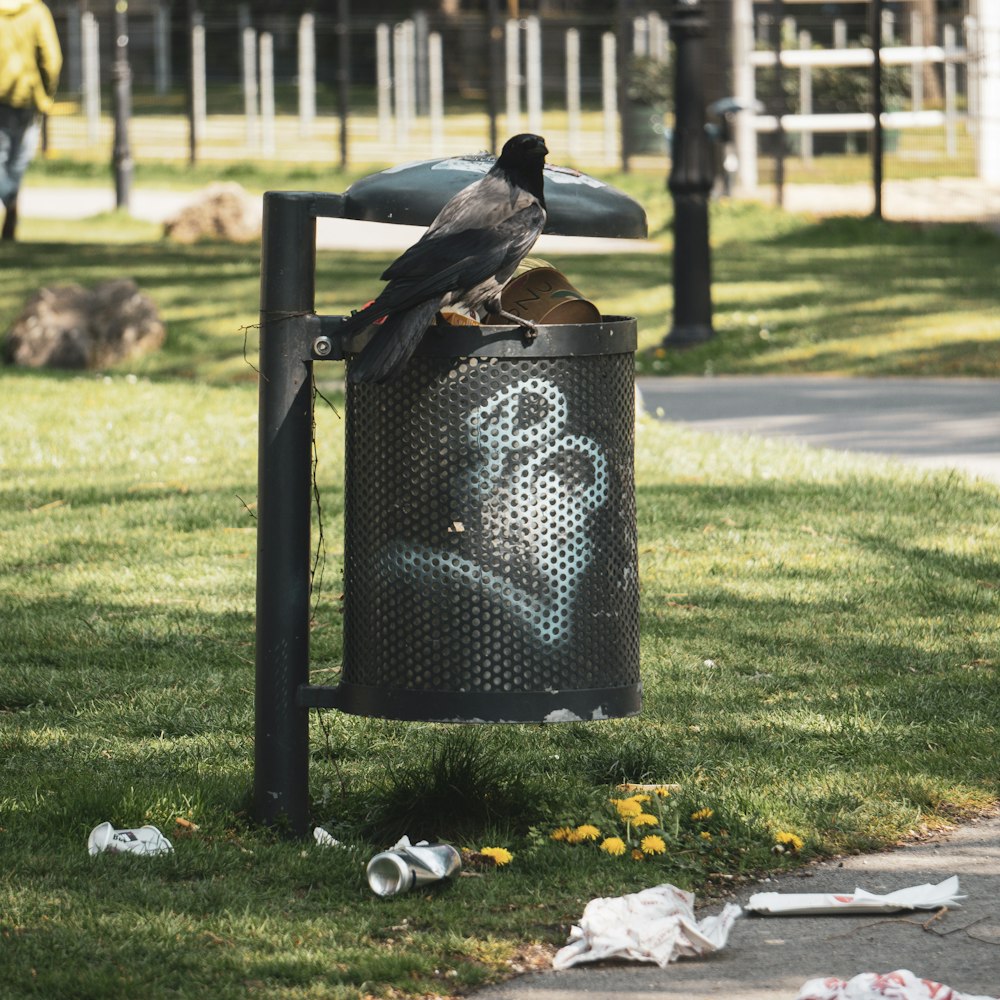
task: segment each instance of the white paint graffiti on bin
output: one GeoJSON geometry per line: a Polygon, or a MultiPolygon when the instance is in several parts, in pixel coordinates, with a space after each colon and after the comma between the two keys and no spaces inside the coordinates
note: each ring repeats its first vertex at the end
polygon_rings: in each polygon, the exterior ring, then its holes
{"type": "Polygon", "coordinates": [[[504,606],[541,643],[551,646],[565,642],[570,635],[578,582],[592,560],[593,543],[589,535],[590,515],[606,502],[609,489],[608,462],[600,446],[590,438],[563,433],[569,416],[565,394],[550,380],[534,377],[502,390],[468,413],[463,424],[466,445],[475,456],[475,463],[461,489],[469,511],[463,513],[464,537],[471,537],[481,550],[471,556],[410,543],[397,545],[388,562],[422,582],[450,582],[483,593],[504,606]]]}

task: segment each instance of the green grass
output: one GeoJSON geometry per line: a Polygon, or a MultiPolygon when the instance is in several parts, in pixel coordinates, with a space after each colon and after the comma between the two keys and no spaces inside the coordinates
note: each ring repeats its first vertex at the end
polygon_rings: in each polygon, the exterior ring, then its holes
{"type": "MultiPolygon", "coordinates": [[[[0,325],[6,328],[34,286],[132,274],[161,307],[169,332],[163,352],[111,373],[0,372],[0,854],[0,992],[6,997],[98,996],[331,998],[445,996],[469,990],[562,943],[587,899],[670,881],[711,897],[720,886],[798,862],[770,852],[778,830],[802,837],[804,858],[875,848],[988,807],[1000,797],[1000,743],[993,706],[999,697],[1000,492],[988,483],[763,440],[719,439],[644,418],[636,429],[644,715],[594,724],[470,728],[393,723],[326,712],[312,716],[312,815],[348,845],[339,851],[283,839],[248,817],[252,777],[256,450],[255,323],[258,282],[257,249],[214,244],[180,248],[159,241],[150,227],[111,215],[81,224],[26,223],[24,243],[0,249],[0,325]],[[608,819],[605,801],[618,781],[674,782],[678,828],[664,857],[638,862],[548,840],[553,827],[608,819]],[[401,833],[510,848],[513,863],[392,900],[374,899],[363,877],[366,859],[401,833]],[[155,823],[175,842],[175,854],[159,859],[86,855],[87,831],[105,819],[121,826],[155,823]]],[[[881,226],[860,219],[815,224],[760,208],[731,206],[715,213],[718,339],[698,352],[642,361],[674,370],[766,370],[778,352],[815,351],[815,371],[850,370],[851,346],[865,340],[875,371],[994,374],[991,268],[997,241],[975,229],[881,226]],[[915,356],[895,345],[909,328],[938,328],[915,356]]],[[[316,429],[328,562],[312,633],[315,678],[335,672],[340,654],[342,404],[331,365],[316,429]]],[[[640,254],[559,262],[606,310],[637,314],[649,348],[666,332],[668,256],[640,254]]],[[[383,260],[372,255],[320,254],[319,310],[332,313],[364,301],[383,260]]],[[[623,182],[648,199],[657,229],[670,218],[655,182],[633,177],[623,182]]]]}
{"type": "MultiPolygon", "coordinates": [[[[608,175],[646,207],[652,236],[664,243],[664,253],[570,256],[552,261],[607,314],[636,315],[640,325],[638,369],[646,374],[795,374],[1000,376],[1000,301],[995,266],[1000,237],[986,229],[965,225],[917,225],[848,217],[817,220],[753,203],[719,203],[712,207],[714,339],[696,349],[663,351],[660,346],[670,327],[673,304],[671,277],[671,203],[662,179],[650,174],[608,175]]],[[[84,284],[129,273],[159,306],[170,330],[165,350],[134,369],[143,374],[198,377],[224,381],[254,376],[243,357],[243,330],[253,355],[259,291],[259,247],[222,244],[182,247],[158,239],[156,226],[110,215],[80,224],[28,219],[23,226],[24,241],[15,250],[0,247],[0,329],[8,326],[32,288],[73,277],[84,284]]],[[[320,253],[317,268],[317,310],[333,314],[359,307],[380,287],[377,277],[392,254],[320,253]]],[[[287,186],[343,189],[309,174],[287,186]]],[[[256,171],[243,178],[253,190],[265,188],[266,176],[256,171]]]]}
{"type": "MultiPolygon", "coordinates": [[[[778,829],[802,836],[807,856],[868,849],[989,805],[999,794],[1000,745],[991,706],[1000,694],[997,649],[1000,528],[996,487],[767,442],[726,443],[645,419],[636,435],[645,708],[642,718],[590,725],[474,729],[382,722],[324,712],[313,724],[313,816],[352,846],[344,851],[286,842],[252,825],[247,815],[252,755],[254,528],[256,396],[253,385],[209,386],[187,380],[3,375],[0,630],[0,839],[6,863],[0,881],[0,972],[7,997],[99,995],[333,997],[448,994],[501,975],[525,943],[560,944],[586,899],[669,880],[708,893],[721,875],[742,877],[786,863],[769,852],[778,829]],[[678,782],[682,824],[676,843],[661,861],[638,863],[546,840],[553,826],[597,817],[599,803],[619,780],[678,782]],[[505,845],[516,855],[509,867],[389,901],[374,900],[363,879],[364,861],[395,837],[402,822],[412,836],[449,836],[463,846],[505,845]],[[104,819],[121,826],[154,823],[175,840],[176,854],[163,859],[86,856],[86,832],[104,819]],[[702,806],[714,811],[706,825],[685,819],[702,806]],[[178,815],[199,825],[189,836],[174,824],[178,815]]],[[[341,422],[324,406],[319,419],[320,477],[330,561],[313,635],[317,676],[338,663],[341,422]]]]}

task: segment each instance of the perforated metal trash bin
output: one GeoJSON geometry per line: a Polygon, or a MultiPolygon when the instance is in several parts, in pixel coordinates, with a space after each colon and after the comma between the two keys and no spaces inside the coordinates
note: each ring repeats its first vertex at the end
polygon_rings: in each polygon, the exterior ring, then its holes
{"type": "MultiPolygon", "coordinates": [[[[390,171],[345,193],[269,192],[264,196],[261,259],[253,814],[257,820],[302,836],[310,829],[310,709],[328,709],[405,719],[499,722],[588,720],[634,714],[640,707],[635,527],[632,463],[634,319],[610,318],[586,326],[545,326],[533,342],[511,327],[430,330],[404,378],[391,385],[350,387],[347,405],[345,651],[340,684],[313,683],[309,672],[312,621],[314,368],[349,355],[358,347],[341,333],[341,318],[315,312],[317,220],[347,218],[395,221],[401,203],[408,222],[428,225],[449,193],[436,184],[459,188],[480,176],[485,166],[460,159],[390,171]],[[431,188],[434,196],[395,198],[404,173],[407,191],[431,188]]],[[[645,214],[637,203],[594,178],[546,166],[547,232],[621,238],[645,237],[645,214]]]]}
{"type": "Polygon", "coordinates": [[[546,326],[532,342],[510,328],[433,329],[401,379],[386,385],[349,385],[346,407],[344,668],[333,704],[345,712],[398,719],[475,722],[577,721],[625,716],[639,711],[638,596],[633,464],[635,321],[608,317],[601,324],[546,326]]]}

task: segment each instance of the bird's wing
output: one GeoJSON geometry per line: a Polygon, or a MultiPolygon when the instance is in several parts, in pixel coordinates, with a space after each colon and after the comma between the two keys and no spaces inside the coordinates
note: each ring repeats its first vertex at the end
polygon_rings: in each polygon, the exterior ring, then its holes
{"type": "Polygon", "coordinates": [[[530,195],[503,182],[500,189],[487,177],[459,193],[445,207],[425,234],[389,266],[380,277],[389,282],[373,303],[344,320],[343,334],[354,332],[387,315],[412,308],[433,298],[441,299],[451,292],[456,300],[465,292],[492,277],[504,282],[529,251],[544,227],[546,215],[538,201],[530,195]],[[474,189],[479,189],[480,198],[463,197],[474,189]],[[515,193],[513,200],[516,210],[512,212],[510,190],[515,193]],[[502,197],[494,197],[500,192],[509,192],[502,197]]]}
{"type": "Polygon", "coordinates": [[[443,234],[473,228],[489,228],[501,224],[508,218],[521,212],[538,202],[533,195],[498,175],[488,174],[478,181],[461,190],[446,203],[428,228],[428,235],[439,233],[443,234]]]}
{"type": "Polygon", "coordinates": [[[390,283],[376,300],[378,310],[393,311],[408,308],[429,298],[468,290],[488,279],[516,266],[533,245],[544,225],[545,213],[536,203],[493,227],[469,229],[444,234],[427,235],[402,254],[381,276],[390,283]]]}

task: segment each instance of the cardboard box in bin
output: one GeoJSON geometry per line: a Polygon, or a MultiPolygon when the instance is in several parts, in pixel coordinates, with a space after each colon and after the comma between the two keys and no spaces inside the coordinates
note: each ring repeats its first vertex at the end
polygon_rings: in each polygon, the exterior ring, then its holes
{"type": "MultiPolygon", "coordinates": [[[[582,295],[558,270],[549,266],[537,266],[517,273],[506,285],[501,296],[501,305],[508,312],[543,325],[596,323],[602,321],[599,309],[582,295]]],[[[486,322],[502,324],[506,321],[498,317],[488,317],[486,322]]]]}

